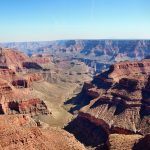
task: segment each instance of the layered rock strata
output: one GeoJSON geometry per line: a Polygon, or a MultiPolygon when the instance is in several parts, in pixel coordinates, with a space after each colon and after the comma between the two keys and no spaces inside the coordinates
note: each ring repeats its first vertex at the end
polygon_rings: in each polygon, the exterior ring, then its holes
{"type": "MultiPolygon", "coordinates": [[[[32,60],[32,59],[20,52],[15,51],[10,49],[0,49],[0,114],[17,114],[21,113],[22,114],[30,114],[31,116],[41,114],[49,114],[48,108],[47,107],[44,101],[39,98],[38,97],[35,93],[31,87],[31,83],[43,80],[43,78],[42,74],[35,72],[34,71],[29,73],[28,70],[24,69],[23,63],[28,62],[32,62],[32,60]]],[[[38,65],[35,61],[34,64],[38,65]]]]}
{"type": "Polygon", "coordinates": [[[103,143],[109,143],[109,134],[119,134],[132,135],[136,134],[143,135],[150,133],[150,97],[149,93],[150,83],[150,60],[144,60],[137,62],[138,61],[132,62],[122,62],[111,66],[109,70],[104,72],[101,74],[96,76],[92,82],[85,84],[82,91],[84,96],[83,100],[84,100],[85,106],[80,109],[79,114],[76,119],[71,122],[66,128],[66,129],[74,134],[81,141],[88,145],[96,146],[100,146],[104,147],[103,143]],[[89,100],[87,105],[86,100],[89,100]]]}

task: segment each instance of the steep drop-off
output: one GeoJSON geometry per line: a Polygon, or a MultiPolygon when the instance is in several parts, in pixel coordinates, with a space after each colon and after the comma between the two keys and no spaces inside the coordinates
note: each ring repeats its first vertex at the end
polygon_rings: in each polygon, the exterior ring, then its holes
{"type": "Polygon", "coordinates": [[[114,134],[135,135],[133,134],[146,135],[150,132],[150,94],[149,96],[150,88],[150,60],[146,59],[148,60],[130,62],[126,61],[125,62],[121,62],[111,66],[109,70],[102,73],[96,76],[91,83],[86,83],[83,88],[82,92],[84,97],[78,100],[78,105],[82,104],[82,108],[80,109],[79,114],[65,129],[74,134],[78,139],[87,145],[90,146],[102,148],[109,149],[109,135],[114,134]]]}

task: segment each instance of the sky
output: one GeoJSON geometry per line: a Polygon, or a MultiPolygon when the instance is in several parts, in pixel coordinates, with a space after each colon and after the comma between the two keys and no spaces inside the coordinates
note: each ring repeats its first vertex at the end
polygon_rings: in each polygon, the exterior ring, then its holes
{"type": "Polygon", "coordinates": [[[69,39],[150,39],[150,0],[0,0],[0,42],[28,41],[45,41],[69,39]]]}

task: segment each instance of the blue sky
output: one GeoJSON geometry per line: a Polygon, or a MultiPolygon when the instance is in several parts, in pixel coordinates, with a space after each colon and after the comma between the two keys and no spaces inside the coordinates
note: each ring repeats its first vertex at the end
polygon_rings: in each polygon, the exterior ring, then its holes
{"type": "Polygon", "coordinates": [[[0,42],[21,41],[31,41],[67,39],[105,39],[109,38],[120,39],[137,39],[150,38],[150,0],[0,0],[0,42]]]}

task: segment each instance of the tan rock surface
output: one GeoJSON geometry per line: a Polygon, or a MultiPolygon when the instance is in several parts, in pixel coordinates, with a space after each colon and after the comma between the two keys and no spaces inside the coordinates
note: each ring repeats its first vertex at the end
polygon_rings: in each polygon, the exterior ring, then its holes
{"type": "Polygon", "coordinates": [[[74,137],[65,131],[55,128],[41,129],[37,127],[36,126],[35,122],[27,116],[17,115],[13,116],[9,116],[5,115],[4,116],[0,116],[0,148],[3,150],[13,150],[17,149],[28,150],[73,150],[85,150],[84,146],[77,141],[74,137]]]}

